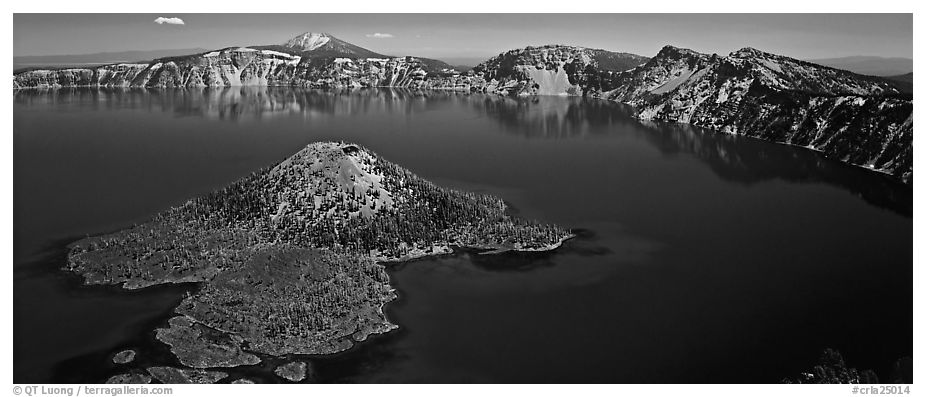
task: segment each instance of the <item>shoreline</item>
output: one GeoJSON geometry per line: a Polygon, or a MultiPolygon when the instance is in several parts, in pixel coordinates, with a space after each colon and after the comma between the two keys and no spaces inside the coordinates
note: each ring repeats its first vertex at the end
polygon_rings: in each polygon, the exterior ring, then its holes
{"type": "MultiPolygon", "coordinates": [[[[387,268],[391,265],[403,264],[416,260],[430,257],[451,256],[459,253],[458,249],[478,249],[487,250],[478,254],[481,255],[492,255],[503,254],[509,252],[547,252],[555,250],[562,247],[565,242],[579,236],[571,231],[568,235],[561,237],[558,241],[539,248],[525,248],[517,249],[513,248],[499,249],[495,247],[477,246],[444,245],[432,246],[431,254],[423,251],[411,255],[407,255],[397,259],[385,259],[381,260],[376,257],[373,257],[377,264],[387,268]]],[[[397,323],[390,320],[386,314],[385,306],[393,302],[399,298],[398,292],[397,288],[393,285],[391,276],[387,273],[388,278],[387,282],[390,288],[391,299],[380,304],[377,312],[381,314],[388,329],[383,332],[371,333],[365,338],[356,342],[362,342],[372,335],[384,335],[396,330],[400,329],[401,326],[397,323]]],[[[330,353],[335,354],[347,351],[357,345],[356,343],[350,348],[345,349],[340,352],[330,353]]]]}
{"type": "Polygon", "coordinates": [[[590,98],[619,103],[630,107],[635,110],[634,119],[642,122],[661,123],[679,125],[686,125],[698,128],[713,133],[734,136],[744,138],[753,139],[761,142],[775,144],[795,148],[804,149],[813,152],[822,157],[840,164],[856,167],[871,172],[885,176],[889,179],[896,183],[912,187],[912,178],[907,182],[901,177],[896,176],[881,168],[874,168],[867,165],[853,163],[828,156],[824,151],[815,148],[787,142],[782,142],[766,139],[759,137],[732,132],[727,132],[686,122],[664,120],[648,119],[644,119],[637,117],[636,110],[633,105],[626,102],[615,101],[598,97],[588,97],[590,98]]]}
{"type": "Polygon", "coordinates": [[[475,89],[471,86],[467,88],[443,87],[417,87],[383,86],[354,87],[350,86],[335,86],[319,87],[279,84],[257,85],[206,86],[188,87],[159,87],[117,86],[95,85],[88,85],[50,86],[13,87],[13,91],[47,91],[63,89],[76,89],[145,90],[175,90],[208,89],[259,88],[280,88],[318,90],[345,90],[386,89],[402,90],[422,92],[430,91],[466,94],[480,94],[501,97],[518,98],[539,97],[543,96],[554,97],[569,97],[594,99],[629,106],[633,111],[633,118],[639,122],[648,122],[687,125],[722,134],[751,138],[764,142],[783,145],[796,148],[806,149],[816,153],[824,158],[886,176],[897,183],[908,186],[912,186],[912,176],[908,179],[893,174],[882,168],[874,168],[868,165],[849,162],[828,155],[819,149],[787,142],[781,142],[740,133],[728,132],[687,122],[643,118],[639,117],[639,111],[634,105],[627,102],[610,99],[599,95],[579,95],[566,93],[562,94],[525,94],[521,93],[513,95],[491,92],[485,89],[475,89]]]}
{"type": "MultiPolygon", "coordinates": [[[[201,289],[210,280],[185,280],[179,279],[167,280],[163,283],[132,283],[129,279],[112,285],[85,275],[83,266],[74,266],[68,252],[75,243],[80,240],[65,239],[61,241],[59,256],[64,265],[55,265],[53,271],[66,275],[73,281],[72,287],[77,289],[100,290],[112,293],[140,293],[162,288],[182,291],[187,295],[201,289]]],[[[392,264],[402,264],[420,259],[458,254],[467,249],[482,250],[479,255],[500,254],[508,252],[548,252],[558,249],[567,241],[578,236],[575,232],[570,230],[568,234],[561,237],[556,241],[541,247],[531,248],[517,248],[498,245],[473,245],[439,244],[431,246],[429,250],[421,249],[413,249],[410,253],[398,258],[391,258],[380,255],[366,256],[377,265],[386,269],[392,264]]],[[[388,334],[402,327],[386,316],[386,305],[399,299],[398,289],[392,284],[392,277],[386,272],[389,296],[374,307],[382,321],[367,327],[357,329],[353,332],[338,339],[343,343],[342,347],[315,354],[301,354],[306,357],[324,357],[343,353],[354,349],[372,336],[388,334]]],[[[158,329],[175,316],[190,316],[177,310],[181,305],[177,305],[167,313],[159,317],[158,324],[153,331],[157,334],[158,329]]],[[[284,357],[254,351],[250,349],[243,349],[247,353],[278,358],[284,357]]],[[[164,345],[170,349],[174,346],[154,336],[152,343],[164,345]]],[[[233,331],[216,327],[211,328],[230,336],[239,334],[233,331]]]]}

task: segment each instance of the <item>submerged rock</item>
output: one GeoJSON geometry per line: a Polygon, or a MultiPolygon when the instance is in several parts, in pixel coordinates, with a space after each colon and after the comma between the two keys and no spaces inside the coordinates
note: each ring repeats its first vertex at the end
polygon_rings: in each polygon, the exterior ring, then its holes
{"type": "Polygon", "coordinates": [[[309,366],[306,362],[296,361],[279,366],[274,371],[275,374],[283,378],[292,382],[299,382],[304,380],[307,376],[309,366]]]}
{"type": "Polygon", "coordinates": [[[139,373],[127,373],[113,376],[107,379],[105,383],[110,384],[149,384],[152,380],[151,376],[145,374],[139,373]]]}
{"type": "Polygon", "coordinates": [[[197,369],[183,369],[163,366],[161,367],[153,367],[146,369],[153,377],[162,383],[167,384],[211,384],[228,377],[226,373],[218,371],[209,371],[197,369]]]}
{"type": "Polygon", "coordinates": [[[131,349],[127,349],[119,352],[114,355],[112,361],[117,364],[126,364],[134,361],[136,355],[135,351],[131,349]]]}

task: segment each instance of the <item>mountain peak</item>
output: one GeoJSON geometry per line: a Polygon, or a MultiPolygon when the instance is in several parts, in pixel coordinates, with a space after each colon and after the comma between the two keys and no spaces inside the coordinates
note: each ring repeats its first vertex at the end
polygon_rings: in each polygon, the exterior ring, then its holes
{"type": "Polygon", "coordinates": [[[696,56],[705,55],[689,49],[677,47],[672,45],[666,45],[657,53],[656,57],[668,57],[691,56],[696,56]]]}
{"type": "Polygon", "coordinates": [[[306,32],[287,41],[282,47],[298,52],[304,53],[301,56],[310,58],[315,57],[325,58],[330,57],[365,58],[383,58],[387,56],[374,52],[339,39],[328,33],[318,32],[306,32]]]}
{"type": "Polygon", "coordinates": [[[334,37],[327,33],[310,32],[306,32],[287,41],[283,46],[305,51],[309,51],[314,50],[326,44],[334,38],[334,37]]]}
{"type": "Polygon", "coordinates": [[[741,58],[746,57],[753,57],[758,56],[767,57],[771,56],[774,57],[778,57],[778,55],[773,54],[763,51],[757,49],[752,47],[745,47],[741,49],[736,51],[735,51],[730,54],[731,57],[741,58]]]}

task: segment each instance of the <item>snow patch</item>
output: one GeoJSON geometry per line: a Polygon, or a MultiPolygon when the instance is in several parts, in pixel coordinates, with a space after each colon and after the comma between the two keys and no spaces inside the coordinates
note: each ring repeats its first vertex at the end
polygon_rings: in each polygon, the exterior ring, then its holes
{"type": "Polygon", "coordinates": [[[261,50],[261,53],[265,55],[277,56],[282,58],[291,59],[295,57],[299,58],[298,57],[293,55],[277,51],[269,50],[261,50]]]}
{"type": "Polygon", "coordinates": [[[765,67],[774,71],[778,73],[783,73],[783,72],[780,65],[779,64],[768,59],[761,59],[760,61],[765,67]]]}
{"type": "Polygon", "coordinates": [[[695,70],[686,70],[676,77],[667,81],[661,85],[657,87],[650,92],[653,94],[659,95],[675,90],[679,86],[690,79],[692,75],[697,71],[695,70]]]}
{"type": "Polygon", "coordinates": [[[568,95],[577,88],[569,82],[567,73],[562,68],[558,68],[554,71],[543,69],[537,69],[533,67],[521,67],[521,71],[528,75],[529,79],[532,83],[537,85],[537,89],[533,93],[537,95],[556,95],[563,96],[568,95]]]}
{"type": "Polygon", "coordinates": [[[283,46],[300,49],[303,51],[312,51],[328,43],[331,37],[323,33],[317,33],[307,32],[288,41],[283,46]]]}

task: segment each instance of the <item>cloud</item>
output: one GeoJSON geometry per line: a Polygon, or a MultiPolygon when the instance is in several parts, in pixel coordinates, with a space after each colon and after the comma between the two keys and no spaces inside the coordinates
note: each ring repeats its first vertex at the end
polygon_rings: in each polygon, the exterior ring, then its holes
{"type": "Polygon", "coordinates": [[[386,38],[391,38],[395,37],[394,35],[387,33],[374,33],[370,34],[366,34],[366,37],[371,38],[383,39],[386,38]]]}
{"type": "Polygon", "coordinates": [[[154,20],[155,23],[160,24],[182,25],[186,25],[182,19],[174,17],[171,18],[159,17],[154,20]]]}

